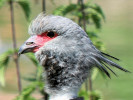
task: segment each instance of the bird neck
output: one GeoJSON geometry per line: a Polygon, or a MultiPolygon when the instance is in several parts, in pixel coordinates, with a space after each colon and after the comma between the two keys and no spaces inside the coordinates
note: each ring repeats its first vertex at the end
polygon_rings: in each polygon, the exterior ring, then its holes
{"type": "Polygon", "coordinates": [[[73,99],[77,97],[77,93],[75,93],[71,91],[69,93],[65,93],[60,91],[60,93],[52,95],[51,94],[49,100],[69,100],[73,99]]]}

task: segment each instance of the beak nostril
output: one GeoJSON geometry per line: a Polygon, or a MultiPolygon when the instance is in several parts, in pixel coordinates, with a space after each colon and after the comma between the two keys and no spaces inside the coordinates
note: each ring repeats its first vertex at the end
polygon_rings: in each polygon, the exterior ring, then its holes
{"type": "Polygon", "coordinates": [[[27,42],[26,45],[30,45],[34,44],[34,42],[27,42]]]}

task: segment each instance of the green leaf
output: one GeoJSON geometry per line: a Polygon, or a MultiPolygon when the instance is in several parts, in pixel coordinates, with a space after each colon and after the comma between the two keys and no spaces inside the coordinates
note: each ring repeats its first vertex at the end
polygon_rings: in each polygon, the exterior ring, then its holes
{"type": "Polygon", "coordinates": [[[37,80],[41,80],[42,79],[43,67],[42,66],[38,66],[37,69],[37,73],[36,78],[37,80]]]}
{"type": "Polygon", "coordinates": [[[5,75],[5,68],[4,67],[0,67],[0,84],[1,86],[5,86],[5,77],[4,79],[5,75]]]}
{"type": "Polygon", "coordinates": [[[86,19],[90,19],[91,18],[93,22],[97,29],[100,29],[101,28],[101,24],[102,18],[105,22],[105,16],[100,6],[96,4],[87,3],[86,5],[85,3],[85,9],[86,7],[85,11],[87,16],[86,15],[86,19]]]}
{"type": "Polygon", "coordinates": [[[39,66],[38,62],[35,58],[34,54],[32,53],[27,53],[26,55],[33,63],[34,64],[36,65],[34,66],[39,66]]]}
{"type": "Polygon", "coordinates": [[[30,5],[29,1],[27,0],[17,0],[16,2],[20,5],[24,12],[27,20],[29,21],[31,12],[30,5]]]}
{"type": "Polygon", "coordinates": [[[105,20],[105,16],[100,6],[96,4],[93,4],[89,2],[85,4],[85,8],[88,9],[93,9],[94,10],[101,15],[104,20],[105,20]]]}
{"type": "Polygon", "coordinates": [[[43,81],[39,81],[38,83],[38,87],[39,91],[44,93],[44,82],[43,81]]]}
{"type": "Polygon", "coordinates": [[[36,78],[27,77],[23,77],[23,79],[27,81],[34,82],[36,81],[36,78]]]}
{"type": "Polygon", "coordinates": [[[81,11],[74,10],[71,14],[76,17],[81,18],[83,18],[83,16],[81,11]]]}
{"type": "Polygon", "coordinates": [[[105,78],[106,80],[107,76],[103,71],[99,70],[100,73],[104,80],[105,78]]]}
{"type": "Polygon", "coordinates": [[[61,6],[55,9],[53,12],[54,15],[60,15],[64,16],[69,13],[75,10],[76,9],[78,9],[78,5],[75,4],[71,4],[67,6],[61,6]]]}
{"type": "Polygon", "coordinates": [[[55,15],[62,15],[63,17],[63,12],[66,7],[67,6],[63,6],[63,5],[59,7],[54,10],[53,13],[55,15]]]}
{"type": "Polygon", "coordinates": [[[35,90],[38,84],[38,82],[35,82],[29,85],[24,89],[22,90],[21,94],[14,99],[15,100],[37,100],[35,98],[31,97],[31,95],[35,90]]]}
{"type": "Polygon", "coordinates": [[[9,55],[4,55],[4,54],[0,56],[0,67],[3,66],[7,66],[9,62],[9,55]]]}
{"type": "Polygon", "coordinates": [[[95,8],[94,9],[99,13],[100,13],[104,20],[105,20],[105,16],[100,6],[96,4],[95,3],[95,8]]]}
{"type": "Polygon", "coordinates": [[[93,22],[97,29],[100,29],[101,27],[101,22],[102,18],[101,14],[98,13],[95,9],[89,8],[87,9],[86,10],[86,19],[92,19],[93,22]]]}
{"type": "Polygon", "coordinates": [[[97,32],[87,30],[86,32],[91,39],[94,38],[98,38],[97,34],[95,33],[97,32]]]}
{"type": "Polygon", "coordinates": [[[103,42],[102,42],[97,38],[93,40],[92,40],[94,44],[96,47],[97,48],[102,51],[105,51],[105,48],[103,42]]]}
{"type": "Polygon", "coordinates": [[[6,0],[0,0],[0,8],[3,6],[6,0]]]}
{"type": "Polygon", "coordinates": [[[89,92],[89,96],[92,96],[93,100],[102,100],[102,97],[101,92],[97,91],[91,91],[93,92],[89,92]]]}
{"type": "Polygon", "coordinates": [[[10,56],[14,54],[14,51],[13,50],[9,50],[4,53],[0,55],[0,67],[3,66],[8,66],[6,65],[10,62],[9,61],[10,56]]]}
{"type": "Polygon", "coordinates": [[[96,27],[96,28],[100,29],[101,27],[101,21],[100,17],[99,17],[96,15],[92,15],[92,19],[96,27]]]}
{"type": "Polygon", "coordinates": [[[44,83],[41,81],[37,81],[35,82],[34,82],[26,87],[26,88],[23,89],[20,95],[15,98],[14,100],[39,100],[34,98],[30,95],[36,90],[37,87],[41,93],[43,91],[44,93],[43,87],[44,89],[44,83]]]}
{"type": "Polygon", "coordinates": [[[67,6],[66,7],[63,12],[63,15],[65,15],[73,11],[78,8],[78,5],[74,4],[71,4],[67,6]]]}
{"type": "Polygon", "coordinates": [[[3,87],[5,85],[5,81],[4,77],[6,66],[8,65],[11,54],[12,56],[16,50],[15,51],[13,50],[9,50],[4,53],[0,55],[0,83],[3,87]]]}
{"type": "Polygon", "coordinates": [[[89,100],[87,99],[91,96],[93,100],[103,100],[101,99],[102,97],[102,96],[100,92],[98,91],[85,91],[81,90],[79,93],[80,98],[81,97],[84,97],[84,100],[89,100]]]}
{"type": "Polygon", "coordinates": [[[95,80],[98,74],[98,69],[96,68],[94,68],[92,74],[91,78],[93,79],[91,80],[95,80]]]}
{"type": "Polygon", "coordinates": [[[88,100],[89,96],[88,92],[86,91],[81,90],[78,95],[80,96],[78,97],[84,97],[84,100],[88,100]]]}

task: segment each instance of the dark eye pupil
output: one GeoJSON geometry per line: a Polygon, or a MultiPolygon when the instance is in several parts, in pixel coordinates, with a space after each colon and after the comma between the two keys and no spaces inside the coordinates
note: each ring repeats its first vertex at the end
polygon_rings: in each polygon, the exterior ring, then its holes
{"type": "Polygon", "coordinates": [[[27,42],[26,45],[30,45],[34,44],[34,42],[27,42]]]}
{"type": "Polygon", "coordinates": [[[47,36],[51,38],[54,37],[55,33],[54,35],[54,32],[49,32],[48,31],[47,36]]]}

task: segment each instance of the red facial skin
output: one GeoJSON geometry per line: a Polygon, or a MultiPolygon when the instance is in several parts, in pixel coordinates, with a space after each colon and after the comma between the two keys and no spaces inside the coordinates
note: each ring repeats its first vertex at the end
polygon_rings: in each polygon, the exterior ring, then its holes
{"type": "Polygon", "coordinates": [[[52,40],[58,36],[58,35],[56,32],[53,37],[51,37],[47,36],[48,32],[44,32],[46,33],[42,33],[41,35],[35,35],[29,38],[26,42],[35,42],[29,46],[34,46],[33,51],[34,53],[38,51],[40,47],[44,46],[46,42],[50,41],[51,40],[52,40]]]}

